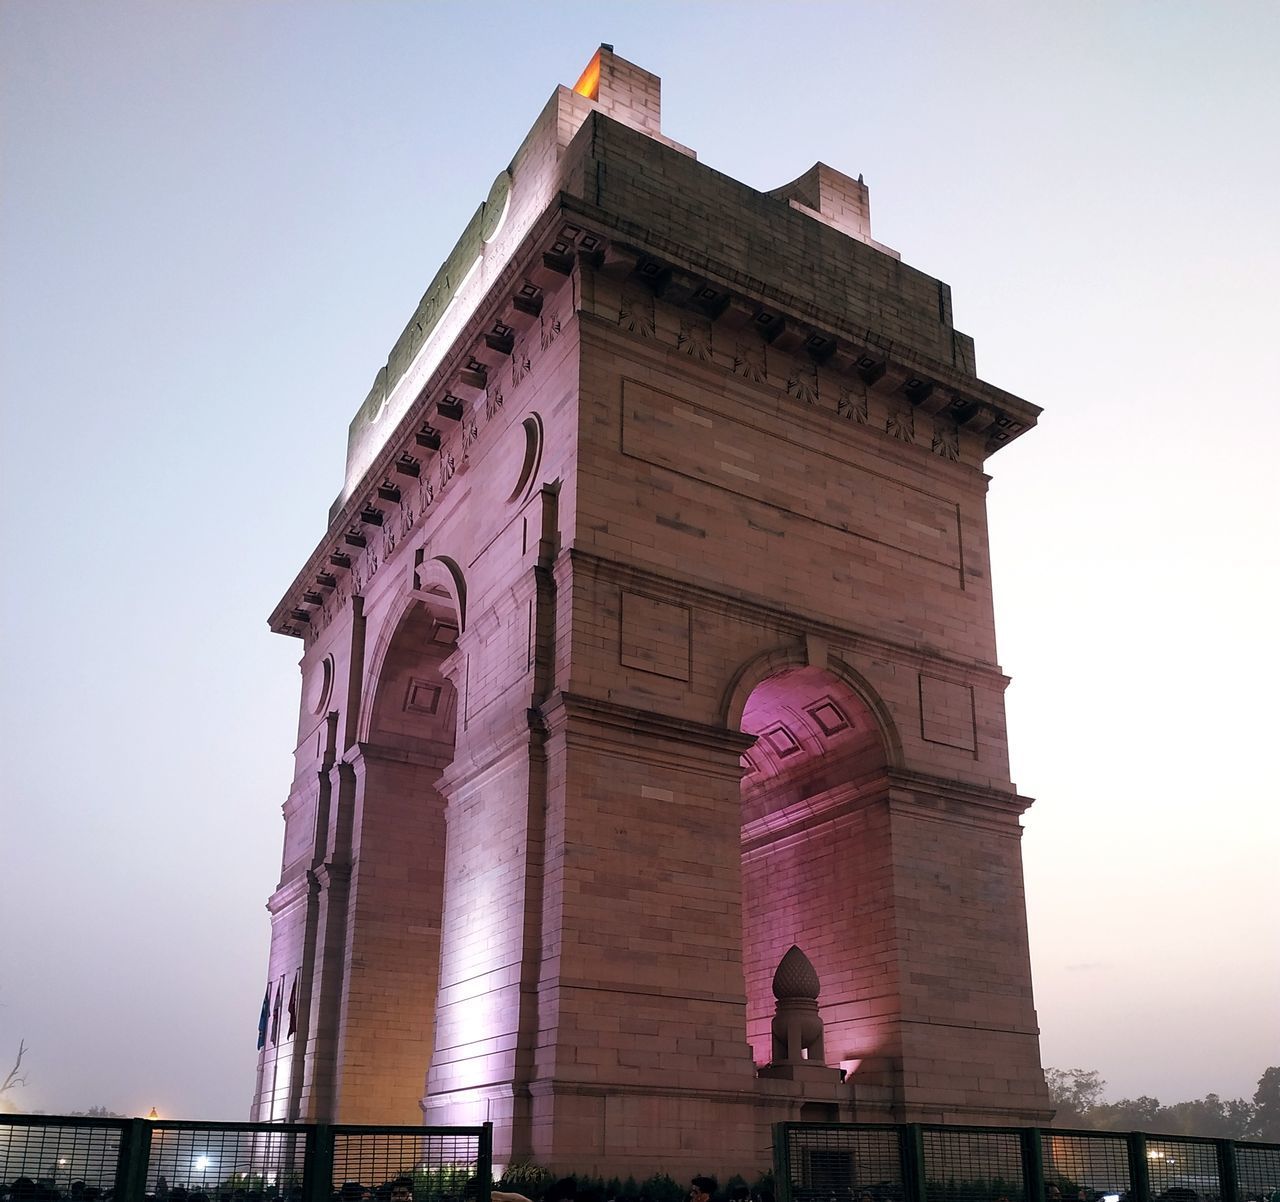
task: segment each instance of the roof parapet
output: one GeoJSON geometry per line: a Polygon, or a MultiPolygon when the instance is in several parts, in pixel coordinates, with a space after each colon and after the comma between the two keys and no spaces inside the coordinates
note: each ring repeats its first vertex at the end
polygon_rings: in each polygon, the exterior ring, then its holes
{"type": "Polygon", "coordinates": [[[590,61],[572,90],[595,103],[603,113],[646,134],[661,137],[661,82],[660,77],[616,55],[611,44],[602,43],[590,61]]]}
{"type": "Polygon", "coordinates": [[[769,191],[768,195],[787,201],[791,207],[810,216],[899,260],[900,254],[871,237],[869,190],[861,175],[855,179],[819,161],[796,180],[769,191]]]}

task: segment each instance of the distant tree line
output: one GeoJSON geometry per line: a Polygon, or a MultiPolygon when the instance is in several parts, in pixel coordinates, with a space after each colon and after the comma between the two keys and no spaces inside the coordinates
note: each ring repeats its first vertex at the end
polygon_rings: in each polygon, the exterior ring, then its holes
{"type": "Polygon", "coordinates": [[[1211,1092],[1203,1098],[1166,1105],[1147,1095],[1110,1102],[1104,1099],[1106,1083],[1096,1070],[1046,1068],[1045,1076],[1056,1111],[1052,1124],[1057,1127],[1125,1131],[1148,1131],[1165,1134],[1280,1142],[1280,1065],[1264,1070],[1252,1099],[1224,1099],[1211,1092]]]}

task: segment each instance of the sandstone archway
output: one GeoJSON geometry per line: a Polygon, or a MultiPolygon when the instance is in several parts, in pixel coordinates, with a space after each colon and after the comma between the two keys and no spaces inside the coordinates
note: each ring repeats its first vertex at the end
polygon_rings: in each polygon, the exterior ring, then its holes
{"type": "Polygon", "coordinates": [[[438,788],[440,775],[454,757],[457,695],[442,666],[456,648],[459,623],[451,598],[423,593],[415,595],[388,629],[372,657],[357,755],[350,757],[355,779],[351,840],[352,877],[348,916],[349,939],[364,950],[350,965],[344,988],[341,1091],[350,1099],[340,1110],[353,1121],[386,1121],[391,1114],[408,1123],[420,1117],[420,1088],[431,1061],[439,970],[446,846],[445,800],[438,788]],[[377,1038],[358,1047],[346,1045],[345,1032],[355,1029],[378,1031],[377,1038]]]}
{"type": "Polygon", "coordinates": [[[862,1059],[879,1046],[875,1018],[879,999],[888,999],[888,967],[884,962],[891,902],[888,873],[887,741],[871,705],[835,671],[799,664],[779,667],[752,687],[742,707],[741,729],[757,739],[742,759],[743,955],[747,1002],[747,1031],[756,1063],[768,1062],[774,1002],[770,984],[779,960],[794,943],[811,958],[822,984],[820,1006],[826,1029],[827,1059],[832,1064],[862,1059]]]}

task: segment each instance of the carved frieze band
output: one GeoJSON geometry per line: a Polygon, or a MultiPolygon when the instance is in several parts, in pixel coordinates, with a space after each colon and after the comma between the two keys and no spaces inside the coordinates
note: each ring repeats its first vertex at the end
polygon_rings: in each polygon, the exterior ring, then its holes
{"type": "Polygon", "coordinates": [[[773,390],[788,401],[819,409],[955,463],[968,462],[978,468],[985,456],[1034,424],[1036,408],[980,382],[974,374],[971,339],[954,331],[950,337],[950,363],[870,328],[850,328],[847,319],[826,317],[834,326],[824,329],[822,315],[809,305],[798,314],[775,306],[756,281],[723,282],[694,274],[695,268],[670,265],[633,246],[605,244],[602,238],[598,249],[581,257],[596,270],[590,312],[638,339],[671,345],[697,362],[718,366],[750,384],[773,390]]]}
{"type": "MultiPolygon", "coordinates": [[[[698,362],[720,366],[750,384],[776,388],[782,396],[798,404],[833,411],[836,416],[859,426],[873,426],[895,441],[921,446],[949,462],[961,462],[960,426],[956,418],[929,405],[922,406],[924,412],[935,412],[928,426],[918,420],[916,404],[927,397],[926,385],[912,379],[897,395],[884,395],[878,416],[872,421],[869,399],[878,378],[872,363],[846,374],[833,369],[800,344],[793,354],[768,341],[768,333],[781,322],[773,317],[759,329],[721,329],[713,319],[678,311],[670,328],[656,315],[657,299],[645,279],[631,277],[621,283],[617,305],[617,326],[640,339],[660,342],[673,339],[676,349],[698,362]],[[861,372],[873,378],[870,385],[861,372]]],[[[964,402],[951,402],[954,408],[965,408],[964,402]]]]}

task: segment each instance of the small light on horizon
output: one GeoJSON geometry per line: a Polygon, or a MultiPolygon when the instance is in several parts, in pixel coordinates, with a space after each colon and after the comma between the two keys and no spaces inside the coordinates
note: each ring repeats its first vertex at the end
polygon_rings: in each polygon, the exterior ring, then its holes
{"type": "Polygon", "coordinates": [[[148,1121],[158,1121],[160,1117],[157,1112],[156,1108],[153,1105],[146,1117],[148,1121]]]}

